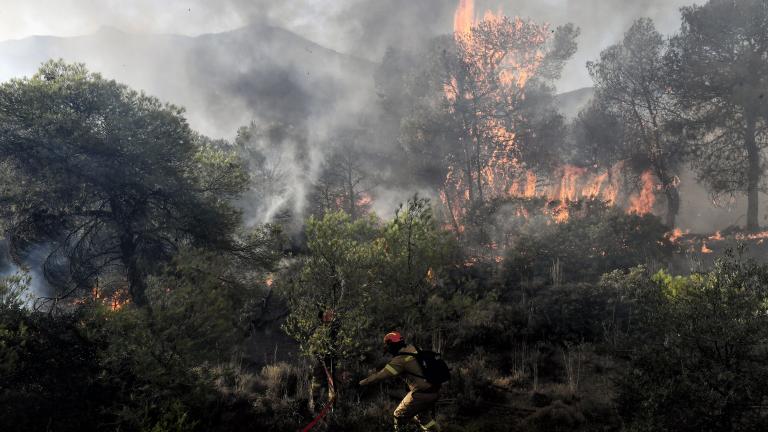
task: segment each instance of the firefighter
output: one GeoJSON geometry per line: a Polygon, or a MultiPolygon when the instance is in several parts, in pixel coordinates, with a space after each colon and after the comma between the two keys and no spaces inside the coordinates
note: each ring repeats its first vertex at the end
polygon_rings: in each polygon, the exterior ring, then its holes
{"type": "Polygon", "coordinates": [[[390,332],[383,337],[387,352],[393,356],[390,362],[380,371],[373,374],[359,382],[362,387],[376,382],[398,376],[404,379],[409,388],[408,392],[394,412],[394,428],[396,432],[403,430],[404,425],[414,418],[423,431],[440,431],[434,416],[435,406],[439,396],[440,385],[431,384],[424,377],[424,373],[416,358],[417,349],[414,345],[406,343],[401,334],[397,332],[390,332]]]}

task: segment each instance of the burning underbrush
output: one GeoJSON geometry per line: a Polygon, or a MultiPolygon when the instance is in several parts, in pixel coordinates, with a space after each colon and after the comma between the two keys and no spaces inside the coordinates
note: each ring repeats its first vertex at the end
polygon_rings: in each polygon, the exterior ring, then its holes
{"type": "Polygon", "coordinates": [[[543,213],[556,223],[566,222],[581,201],[598,201],[623,209],[628,213],[643,215],[654,211],[657,193],[661,190],[658,179],[647,167],[629,167],[626,160],[588,166],[571,164],[557,142],[563,141],[562,118],[552,104],[551,88],[555,72],[570,55],[568,50],[579,31],[566,27],[551,29],[549,25],[505,16],[500,12],[487,11],[482,15],[476,14],[474,0],[461,0],[456,10],[454,20],[454,46],[450,54],[444,54],[442,105],[451,121],[456,147],[450,148],[446,160],[444,183],[439,191],[448,226],[460,236],[475,230],[487,220],[487,208],[499,207],[499,203],[512,203],[514,217],[535,218],[543,213]],[[537,127],[543,127],[555,135],[535,131],[537,127]],[[540,101],[534,110],[531,100],[540,101]]]}
{"type": "Polygon", "coordinates": [[[568,281],[596,281],[604,272],[616,269],[625,269],[641,264],[656,267],[667,260],[673,252],[673,245],[665,236],[666,228],[657,217],[649,214],[643,215],[628,213],[599,201],[581,201],[571,203],[568,208],[572,217],[562,223],[550,223],[545,217],[538,220],[524,219],[522,224],[513,228],[505,227],[503,232],[507,243],[501,255],[504,266],[518,283],[533,283],[537,281],[557,284],[568,281]]]}
{"type": "Polygon", "coordinates": [[[667,233],[667,238],[675,245],[677,254],[684,256],[693,257],[705,264],[712,264],[716,258],[721,256],[729,250],[743,249],[746,256],[752,257],[760,261],[764,260],[768,253],[768,231],[750,232],[737,227],[730,227],[721,231],[717,231],[713,234],[693,233],[679,229],[679,228],[667,233]]]}

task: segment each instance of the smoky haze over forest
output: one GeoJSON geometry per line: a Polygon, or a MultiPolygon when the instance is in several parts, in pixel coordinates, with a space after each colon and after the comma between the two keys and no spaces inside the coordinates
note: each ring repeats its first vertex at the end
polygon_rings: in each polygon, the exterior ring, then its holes
{"type": "Polygon", "coordinates": [[[768,431],[768,99],[768,0],[538,0],[0,0],[0,431],[106,432],[395,431],[623,432],[634,431],[733,432],[768,431]]]}
{"type": "MultiPolygon", "coordinates": [[[[0,44],[0,79],[29,75],[46,59],[53,58],[85,62],[91,69],[186,108],[192,127],[209,136],[232,140],[238,127],[251,123],[286,122],[306,129],[306,142],[298,144],[289,139],[266,165],[284,171],[278,198],[265,198],[248,210],[250,223],[270,221],[283,206],[303,215],[307,207],[307,192],[320,174],[338,130],[376,122],[380,115],[373,76],[388,48],[410,51],[422,49],[434,37],[451,33],[456,4],[447,0],[339,1],[286,2],[233,0],[217,2],[131,2],[129,7],[115,7],[117,2],[39,0],[32,2],[12,2],[1,13],[7,23],[0,32],[0,39],[15,39],[0,44]],[[303,153],[300,163],[294,153],[303,153]]],[[[679,26],[679,8],[687,2],[654,0],[632,1],[594,0],[582,1],[550,0],[536,2],[520,1],[477,1],[475,11],[480,17],[487,9],[555,26],[573,23],[580,29],[577,51],[565,64],[560,77],[555,83],[557,92],[566,93],[557,104],[567,118],[573,118],[589,99],[592,91],[568,92],[593,85],[584,65],[609,45],[619,42],[633,21],[640,17],[651,17],[662,34],[673,34],[679,26]]],[[[700,231],[718,230],[739,221],[740,197],[725,199],[726,206],[712,207],[707,191],[696,186],[693,174],[682,172],[683,201],[680,212],[680,227],[700,231]]],[[[380,214],[389,214],[403,199],[416,191],[437,198],[428,188],[409,183],[378,186],[373,208],[380,214]]],[[[380,155],[396,151],[399,130],[382,128],[360,144],[380,155]]]]}
{"type": "MultiPolygon", "coordinates": [[[[455,2],[443,0],[341,1],[275,2],[271,1],[167,2],[136,1],[125,8],[114,2],[76,1],[41,1],[11,3],[1,12],[6,24],[0,32],[0,39],[17,39],[0,44],[0,79],[32,74],[42,61],[54,58],[83,62],[93,70],[186,108],[192,127],[207,135],[231,140],[237,128],[253,121],[260,124],[283,121],[306,128],[307,142],[297,147],[296,142],[284,142],[286,150],[271,152],[280,158],[266,163],[285,171],[279,198],[268,198],[248,211],[252,223],[270,220],[281,205],[304,215],[310,183],[315,181],[334,141],[331,137],[337,130],[374,122],[380,115],[373,76],[387,49],[418,50],[435,37],[452,33],[455,2]],[[307,154],[297,166],[296,151],[307,154]],[[54,37],[28,37],[32,35],[49,35],[54,37]]],[[[595,0],[583,1],[547,0],[538,2],[518,1],[479,1],[474,6],[478,16],[488,9],[556,26],[572,23],[579,27],[578,50],[565,64],[555,91],[562,93],[593,85],[584,65],[609,45],[619,42],[633,21],[640,17],[651,17],[662,34],[672,34],[679,26],[679,7],[687,2],[654,0],[632,1],[595,0]]],[[[684,173],[680,226],[697,231],[720,229],[737,222],[741,202],[732,200],[723,208],[712,208],[707,192],[694,185],[694,175],[684,173]]],[[[379,186],[374,208],[379,214],[390,214],[397,204],[415,191],[437,198],[418,184],[379,186]]],[[[361,144],[381,153],[392,152],[399,131],[385,128],[361,144]]],[[[566,117],[574,117],[591,96],[590,90],[563,96],[558,106],[566,117]]]]}
{"type": "MultiPolygon", "coordinates": [[[[132,33],[153,33],[195,35],[232,30],[253,23],[264,23],[287,29],[325,47],[375,62],[380,61],[388,45],[410,47],[430,37],[451,32],[455,3],[448,0],[387,0],[307,0],[280,2],[267,0],[173,1],[159,2],[140,0],[130,2],[83,0],[36,0],[27,2],[5,2],[0,18],[4,24],[0,32],[0,40],[18,39],[34,35],[71,36],[90,34],[106,25],[132,33]]],[[[602,48],[619,41],[634,19],[641,17],[652,17],[662,33],[669,34],[679,27],[678,8],[689,3],[683,0],[545,0],[534,2],[519,0],[480,0],[476,6],[478,11],[502,9],[508,15],[525,17],[557,26],[570,21],[582,29],[578,52],[567,66],[559,85],[560,91],[568,91],[592,85],[584,68],[585,61],[596,58],[602,48]]],[[[0,79],[28,70],[17,71],[5,65],[0,71],[0,79]]]]}

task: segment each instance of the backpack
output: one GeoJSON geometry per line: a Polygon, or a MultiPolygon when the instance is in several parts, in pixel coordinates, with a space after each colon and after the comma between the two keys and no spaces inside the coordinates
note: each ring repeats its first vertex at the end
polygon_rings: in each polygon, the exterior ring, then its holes
{"type": "Polygon", "coordinates": [[[399,351],[397,355],[407,355],[414,356],[423,371],[424,376],[413,374],[413,375],[424,379],[434,385],[440,385],[450,380],[450,370],[446,362],[442,359],[441,354],[433,351],[426,350],[422,350],[416,347],[416,353],[399,351]]]}

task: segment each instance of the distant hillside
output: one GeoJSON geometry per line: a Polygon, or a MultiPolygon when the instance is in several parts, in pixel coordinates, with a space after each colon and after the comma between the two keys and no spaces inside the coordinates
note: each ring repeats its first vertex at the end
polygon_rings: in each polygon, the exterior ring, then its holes
{"type": "Polygon", "coordinates": [[[556,96],[556,104],[560,112],[569,120],[571,120],[576,117],[581,110],[587,105],[594,95],[594,88],[590,87],[584,88],[568,92],[562,93],[556,96]]]}
{"type": "Polygon", "coordinates": [[[315,116],[345,116],[356,102],[373,94],[371,78],[374,64],[325,48],[284,29],[260,24],[254,24],[237,30],[194,37],[171,35],[150,35],[126,33],[113,28],[103,28],[91,35],[76,37],[35,36],[19,40],[0,42],[0,80],[33,73],[41,63],[51,58],[62,58],[68,61],[84,62],[92,70],[173,103],[186,107],[191,124],[202,132],[216,136],[232,136],[236,128],[254,119],[271,120],[279,119],[299,122],[315,116]]]}

